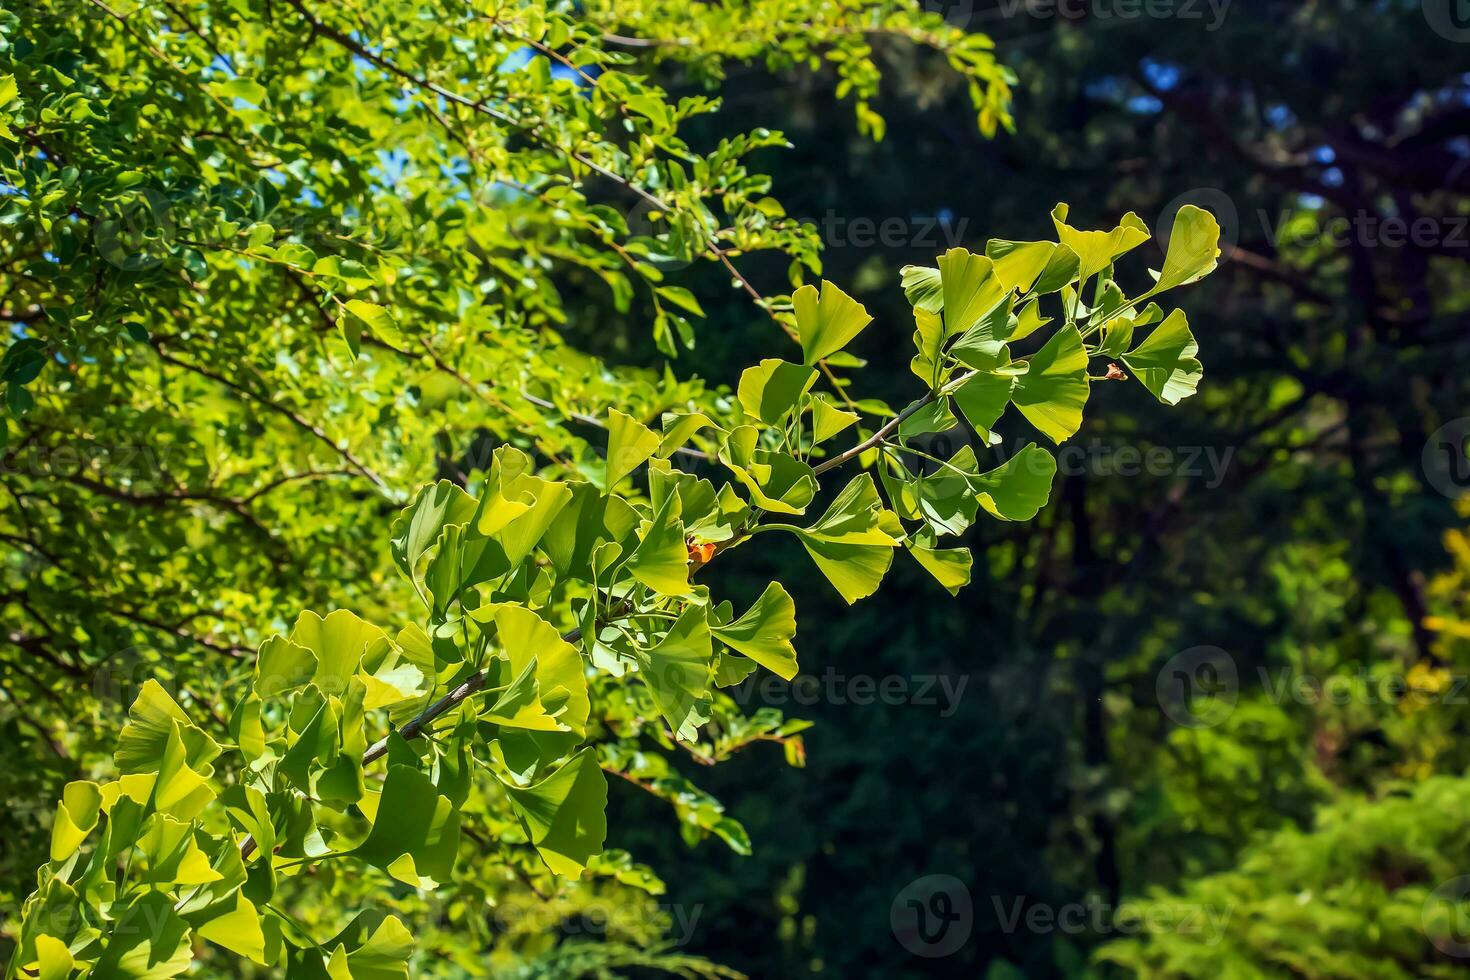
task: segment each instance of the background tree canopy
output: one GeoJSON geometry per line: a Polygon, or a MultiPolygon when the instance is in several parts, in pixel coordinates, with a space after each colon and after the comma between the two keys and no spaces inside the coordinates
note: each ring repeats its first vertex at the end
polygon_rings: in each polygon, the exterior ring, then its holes
{"type": "Polygon", "coordinates": [[[1462,971],[1466,707],[1465,364],[1470,155],[1469,38],[1438,3],[1077,4],[635,0],[585,4],[59,0],[0,11],[0,315],[12,326],[0,370],[8,410],[0,500],[4,563],[0,899],[11,975],[347,975],[870,975],[1422,976],[1462,971]],[[969,915],[930,943],[923,926],[937,889],[969,915]],[[1147,313],[1141,297],[1209,272],[1218,222],[1219,271],[1147,313]]]}

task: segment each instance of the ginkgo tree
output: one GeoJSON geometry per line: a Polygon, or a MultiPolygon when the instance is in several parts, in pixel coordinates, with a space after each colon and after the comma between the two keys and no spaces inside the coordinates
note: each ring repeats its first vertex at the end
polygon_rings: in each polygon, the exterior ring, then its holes
{"type": "Polygon", "coordinates": [[[1155,286],[1130,300],[1112,276],[1114,261],[1148,238],[1132,215],[1110,234],[1075,231],[1055,212],[1059,243],[990,240],[983,255],[953,248],[933,267],[906,270],[916,323],[913,368],[925,387],[910,405],[874,429],[815,389],[818,361],[839,352],[871,320],[864,308],[830,283],[797,289],[790,305],[801,360],[764,359],[738,380],[739,423],[728,427],[700,413],[666,413],[659,432],[620,412],[608,412],[606,466],[599,480],[548,479],[516,448],[498,449],[477,496],[447,481],[425,486],[395,522],[390,552],[422,603],[418,618],[390,631],[348,612],[302,613],[292,629],[262,643],[247,690],[229,710],[229,744],[214,739],[155,681],[144,685],[116,742],[116,780],[69,783],[57,812],[50,857],[26,910],[15,968],[38,975],[175,975],[189,968],[196,938],[289,975],[404,976],[413,950],[411,925],[379,907],[364,912],[337,936],[316,938],[284,909],[317,887],[323,866],[366,868],[419,892],[474,890],[478,870],[465,822],[498,821],[500,840],[535,852],[549,875],[576,878],[599,867],[607,837],[605,768],[619,769],[619,749],[643,733],[658,741],[699,744],[723,688],[762,668],[789,679],[797,671],[795,602],[778,581],[743,611],[694,580],[699,569],[761,533],[795,534],[825,578],[850,603],[876,591],[898,550],[906,550],[952,592],[969,582],[971,553],[939,542],[964,531],[982,510],[1001,520],[1026,520],[1046,501],[1056,462],[1036,445],[985,473],[968,445],[930,471],[909,469],[910,439],[957,426],[956,411],[989,441],[1011,405],[1054,443],[1076,432],[1095,377],[1089,365],[1116,352],[1163,403],[1193,392],[1202,370],[1181,311],[1164,317],[1152,296],[1205,275],[1216,263],[1218,227],[1206,212],[1185,207],[1155,286]],[[594,688],[617,685],[625,691],[632,715],[609,746],[590,713],[594,688]],[[878,472],[887,502],[869,471],[847,476],[820,515],[808,516],[826,475],[866,460],[878,472]],[[693,443],[728,475],[717,483],[679,469],[670,459],[693,443]],[[1014,357],[1011,345],[1056,324],[1035,353],[1014,357]],[[1055,296],[1055,317],[1038,308],[1055,296]]]}
{"type": "MultiPolygon", "coordinates": [[[[879,37],[935,50],[967,91],[983,133],[1009,124],[1009,77],[988,42],[906,2],[495,4],[56,1],[0,12],[0,314],[12,327],[0,368],[7,406],[0,531],[6,549],[0,718],[30,764],[5,767],[7,842],[46,826],[40,876],[0,882],[26,904],[3,922],[11,976],[169,976],[188,970],[374,976],[481,970],[487,946],[497,966],[572,972],[621,966],[719,973],[699,958],[661,949],[663,882],[624,850],[604,817],[609,775],[669,803],[683,836],[751,848],[742,826],[677,769],[679,756],[712,765],[757,742],[776,742],[800,765],[804,724],[765,707],[748,715],[723,691],[758,670],[796,675],[794,590],[777,581],[738,608],[697,572],[758,535],[793,535],[834,590],[850,603],[874,592],[901,550],[953,592],[969,581],[970,555],[953,540],[980,516],[1023,521],[1045,503],[1056,464],[1040,444],[995,467],[980,462],[1004,425],[1029,425],[1051,443],[1075,433],[1094,381],[1130,373],[1168,404],[1193,392],[1201,370],[1183,313],[1163,314],[1153,297],[1210,271],[1219,231],[1203,211],[1181,211],[1154,284],[1128,300],[1112,264],[1149,238],[1133,215],[1108,232],[1076,231],[1058,209],[1055,242],[991,242],[903,273],[914,316],[916,398],[900,411],[856,394],[848,345],[870,324],[862,305],[824,281],[815,228],[788,215],[752,161],[786,140],[758,127],[698,145],[689,130],[721,112],[718,97],[668,94],[658,74],[716,90],[730,64],[759,62],[773,72],[830,66],[863,131],[878,139],[879,37]],[[753,366],[708,384],[679,366],[704,309],[676,274],[694,261],[716,265],[777,329],[753,366]],[[631,322],[669,361],[653,371],[592,351],[580,318],[631,322]],[[631,912],[601,944],[558,944],[553,925],[602,904],[631,912]],[[756,252],[787,262],[791,294],[759,291],[740,264],[756,252]],[[929,435],[963,428],[980,445],[934,459],[929,435]]],[[[17,845],[0,864],[32,859],[17,845]]]]}

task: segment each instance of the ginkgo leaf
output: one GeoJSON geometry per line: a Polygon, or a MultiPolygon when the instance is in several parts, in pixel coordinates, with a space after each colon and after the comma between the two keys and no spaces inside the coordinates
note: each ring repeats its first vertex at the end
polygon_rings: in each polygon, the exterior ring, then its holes
{"type": "Polygon", "coordinates": [[[347,928],[322,946],[333,951],[326,970],[332,980],[409,980],[408,962],[414,951],[414,938],[401,919],[376,910],[371,910],[359,914],[347,928]]]}
{"type": "Polygon", "coordinates": [[[910,362],[910,370],[932,390],[939,386],[943,347],[946,339],[943,320],[940,314],[916,306],[914,310],[915,324],[913,342],[917,352],[910,362]]]}
{"type": "Polygon", "coordinates": [[[985,253],[992,263],[995,276],[1004,287],[1023,295],[1029,291],[1053,261],[1059,246],[1051,242],[1016,242],[999,239],[990,239],[986,245],[985,253]]]}
{"type": "Polygon", "coordinates": [[[639,581],[661,595],[680,596],[689,594],[690,586],[688,581],[689,563],[684,527],[679,519],[680,501],[677,494],[672,494],[653,514],[640,534],[640,541],[627,562],[628,571],[639,581]]]}
{"type": "Polygon", "coordinates": [[[820,292],[809,284],[797,289],[792,296],[792,305],[805,364],[809,365],[844,348],[872,319],[864,307],[830,282],[823,280],[820,292]]]}
{"type": "Polygon", "coordinates": [[[1090,385],[1086,372],[1088,358],[1080,333],[1075,326],[1064,326],[1038,351],[1031,357],[1029,370],[1017,379],[1012,401],[1027,419],[1055,443],[1060,443],[1075,433],[1081,424],[1083,409],[1090,393],[1090,385]]]}
{"type": "Polygon", "coordinates": [[[973,482],[981,506],[992,515],[1007,521],[1029,521],[1047,502],[1056,470],[1056,459],[1044,449],[1034,444],[1029,444],[1000,466],[978,476],[973,482]]]}
{"type": "Polygon", "coordinates": [[[137,843],[138,848],[147,861],[145,879],[153,885],[198,885],[221,879],[221,875],[210,866],[209,860],[195,840],[193,824],[161,813],[155,813],[149,819],[137,843]]]}
{"type": "Polygon", "coordinates": [[[814,470],[809,464],[786,453],[757,448],[759,435],[755,428],[747,425],[732,430],[719,457],[749,493],[753,503],[765,511],[788,514],[801,514],[815,496],[817,483],[814,470]]]}
{"type": "Polygon", "coordinates": [[[937,260],[943,287],[943,317],[946,337],[958,335],[968,330],[989,313],[1009,294],[1009,289],[994,273],[991,260],[958,247],[949,250],[937,260]]]}
{"type": "Polygon", "coordinates": [[[243,956],[263,966],[269,965],[266,949],[266,937],[262,928],[261,916],[255,905],[242,894],[237,894],[235,907],[194,927],[197,935],[238,955],[243,956]]]}
{"type": "Polygon", "coordinates": [[[962,363],[971,368],[984,371],[994,371],[1006,365],[1011,360],[1005,344],[1011,333],[1012,294],[1006,293],[960,336],[951,349],[951,354],[962,363]]]}
{"type": "Polygon", "coordinates": [[[73,975],[75,961],[66,943],[52,936],[43,934],[36,937],[35,946],[37,957],[33,972],[37,980],[66,980],[73,975]]]}
{"type": "Polygon", "coordinates": [[[718,425],[703,413],[664,413],[662,417],[663,432],[657,453],[661,457],[667,457],[686,444],[693,435],[706,428],[720,429],[718,425]]]}
{"type": "Polygon", "coordinates": [[[861,473],[851,481],[835,499],[822,518],[808,528],[777,524],[765,525],[768,530],[782,529],[794,532],[819,568],[849,604],[874,592],[892,563],[892,549],[898,546],[902,531],[895,516],[883,509],[871,476],[861,473]]]}
{"type": "Polygon", "coordinates": [[[995,425],[1009,403],[1016,383],[1015,377],[980,371],[953,391],[953,401],[968,422],[988,441],[995,425]]]}
{"type": "Polygon", "coordinates": [[[318,665],[311,681],[326,694],[341,694],[366,661],[373,664],[388,651],[391,643],[386,633],[378,627],[363,620],[349,610],[337,609],[323,617],[309,610],[301,612],[292,630],[289,641],[297,646],[311,651],[315,656],[318,665]]]}
{"type": "Polygon", "coordinates": [[[794,408],[816,380],[817,372],[813,368],[776,359],[764,359],[756,366],[748,368],[742,373],[737,391],[738,399],[747,415],[769,426],[780,426],[784,416],[794,408]]]}
{"type": "Polygon", "coordinates": [[[407,765],[390,765],[370,833],[352,852],[400,881],[415,887],[431,889],[450,880],[458,850],[460,821],[458,812],[450,800],[439,793],[427,775],[407,765]]]}
{"type": "Polygon", "coordinates": [[[1070,210],[1066,203],[1056,205],[1052,215],[1059,242],[1072,250],[1079,260],[1078,279],[1083,282],[1112,265],[1116,259],[1146,241],[1149,236],[1147,226],[1132,212],[1125,214],[1116,227],[1110,231],[1082,231],[1065,224],[1070,210]]]}
{"type": "Polygon", "coordinates": [[[255,693],[262,699],[267,699],[298,688],[310,683],[318,668],[317,656],[310,650],[293,642],[286,636],[277,634],[264,641],[258,651],[253,684],[255,693]]]}
{"type": "Polygon", "coordinates": [[[1165,260],[1158,279],[1150,293],[1156,293],[1201,279],[1215,268],[1220,251],[1218,245],[1220,229],[1214,214],[1187,203],[1178,210],[1171,228],[1165,260]]]}
{"type": "Polygon", "coordinates": [[[796,630],[795,605],[787,591],[778,582],[771,582],[752,606],[737,619],[720,626],[711,625],[713,635],[728,646],[787,680],[793,679],[797,671],[796,652],[792,643],[796,630]]]}
{"type": "Polygon", "coordinates": [[[905,541],[905,546],[918,563],[943,587],[953,595],[970,582],[973,558],[969,548],[937,548],[932,532],[924,530],[905,541]]]}
{"type": "Polygon", "coordinates": [[[112,907],[113,922],[105,937],[105,946],[89,974],[95,977],[142,978],[165,978],[177,976],[187,971],[193,958],[190,929],[185,921],[173,911],[171,898],[162,891],[149,891],[124,908],[112,907]]]}
{"type": "Polygon", "coordinates": [[[1196,356],[1199,349],[1182,310],[1175,310],[1144,339],[1134,350],[1123,356],[1123,362],[1160,402],[1172,405],[1194,394],[1203,375],[1203,366],[1196,356]]]}
{"type": "Polygon", "coordinates": [[[938,314],[942,311],[944,299],[942,278],[937,268],[909,265],[901,268],[900,272],[902,288],[910,304],[917,310],[921,309],[932,314],[938,314]]]}
{"type": "Polygon", "coordinates": [[[578,879],[591,857],[602,852],[606,834],[607,783],[593,749],[588,746],[540,782],[525,787],[503,784],[513,809],[526,827],[531,841],[552,873],[578,879]]]}
{"type": "Polygon", "coordinates": [[[102,802],[102,794],[97,783],[89,781],[73,781],[66,784],[53,822],[49,857],[53,861],[63,861],[72,855],[98,823],[102,802]]]}
{"type": "MultiPolygon", "coordinates": [[[[590,707],[582,659],[576,648],[566,641],[551,624],[531,610],[515,604],[503,604],[493,607],[492,617],[497,630],[496,639],[506,655],[512,678],[533,665],[541,703],[558,722],[579,736],[585,733],[590,707]]],[[[477,619],[483,616],[483,608],[474,614],[477,619]]]]}
{"type": "Polygon", "coordinates": [[[491,536],[502,548],[511,568],[518,567],[528,558],[559,513],[571,501],[572,491],[568,485],[543,479],[532,473],[532,461],[526,454],[512,447],[502,446],[495,451],[484,495],[474,521],[480,533],[491,536]],[[506,522],[491,522],[490,515],[494,513],[493,504],[497,497],[528,504],[528,509],[506,522]]]}
{"type": "Polygon", "coordinates": [[[420,558],[438,539],[444,527],[449,524],[462,524],[470,520],[477,508],[477,500],[451,481],[442,480],[421,489],[411,505],[403,510],[392,524],[390,547],[393,558],[405,575],[412,577],[420,558]]]}
{"type": "Polygon", "coordinates": [[[129,718],[119,735],[114,760],[120,772],[127,773],[159,772],[171,738],[178,740],[185,751],[184,758],[189,764],[202,769],[219,756],[221,748],[209,735],[195,726],[183,710],[156,680],[150,679],[144,683],[129,710],[129,718]]]}
{"type": "Polygon", "coordinates": [[[709,693],[714,671],[713,652],[706,607],[690,603],[656,645],[639,653],[640,674],[659,710],[677,739],[692,741],[697,738],[699,727],[709,719],[711,697],[709,693]]]}
{"type": "Polygon", "coordinates": [[[832,438],[857,422],[859,417],[857,413],[840,409],[833,405],[827,396],[818,394],[811,399],[812,439],[813,445],[818,445],[832,438]]]}
{"type": "Polygon", "coordinates": [[[604,490],[609,491],[651,457],[658,448],[660,441],[658,435],[635,419],[615,409],[609,409],[607,418],[608,444],[604,490]]]}

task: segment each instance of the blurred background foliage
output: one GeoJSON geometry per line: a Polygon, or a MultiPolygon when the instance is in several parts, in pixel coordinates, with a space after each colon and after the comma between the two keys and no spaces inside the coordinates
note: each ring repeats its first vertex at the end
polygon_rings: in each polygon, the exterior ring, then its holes
{"type": "MultiPolygon", "coordinates": [[[[1190,295],[1191,320],[1211,365],[1198,397],[1165,414],[1141,386],[1107,385],[1035,523],[974,527],[975,581],[954,603],[912,566],[896,567],[882,594],[851,609],[819,590],[803,600],[802,665],[807,674],[966,681],[955,701],[856,704],[851,696],[776,706],[817,723],[805,736],[805,768],[788,768],[777,746],[755,745],[714,770],[677,760],[747,828],[753,854],[741,857],[713,839],[691,847],[670,831],[666,806],[642,793],[613,794],[612,841],[655,869],[693,929],[679,947],[753,976],[1249,976],[1362,977],[1449,975],[1467,963],[1454,937],[1454,879],[1470,872],[1466,670],[1470,670],[1470,513],[1437,463],[1442,428],[1470,411],[1470,231],[1470,38],[1456,38],[1433,0],[1143,4],[955,1],[927,8],[957,27],[988,34],[1014,79],[1013,132],[977,121],[972,79],[912,37],[872,39],[884,82],[856,118],[833,67],[780,56],[780,31],[747,47],[718,20],[700,23],[701,45],[730,44],[719,58],[650,57],[651,76],[674,95],[722,94],[719,114],[690,119],[684,138],[708,146],[736,119],[782,132],[795,148],[756,157],[790,216],[809,223],[824,246],[821,271],[866,304],[877,320],[855,345],[868,387],[905,390],[909,310],[896,286],[901,267],[989,237],[1048,238],[1051,205],[1068,199],[1078,225],[1103,228],[1131,209],[1157,230],[1182,202],[1212,209],[1226,231],[1220,271],[1190,295]],[[918,958],[894,939],[891,905],[911,881],[940,872],[961,879],[974,907],[969,941],[944,958],[918,958]],[[1007,927],[1015,902],[1027,907],[1095,906],[1222,910],[1220,930],[1007,927]],[[1234,672],[1201,674],[1180,654],[1203,647],[1234,672]],[[1181,662],[1190,700],[1168,697],[1181,662]]],[[[285,614],[269,585],[272,560],[241,545],[250,587],[218,579],[226,563],[193,561],[186,527],[158,545],[190,565],[197,595],[232,595],[228,622],[177,597],[162,630],[113,614],[115,648],[163,648],[167,660],[247,647],[237,623],[285,614]]],[[[619,311],[598,269],[548,266],[558,332],[567,345],[623,366],[605,397],[622,398],[663,364],[643,296],[619,311]]],[[[11,902],[25,893],[33,840],[67,768],[23,714],[9,712],[1,830],[11,902]]],[[[772,325],[718,264],[697,263],[678,273],[708,314],[678,373],[721,379],[770,341],[772,325]]],[[[290,601],[390,601],[363,572],[382,557],[314,548],[310,535],[291,543],[318,566],[290,601]]],[[[404,472],[450,474],[480,449],[472,414],[405,454],[404,472]]],[[[732,591],[807,572],[796,547],[764,548],[709,574],[732,591]]],[[[132,521],[138,502],[99,500],[84,487],[50,502],[79,533],[78,554],[106,545],[87,531],[101,505],[132,521]]],[[[62,608],[76,583],[27,580],[13,563],[7,601],[12,645],[26,646],[26,605],[53,589],[62,608]]],[[[629,934],[625,959],[517,961],[526,974],[628,968],[656,938],[629,934]]],[[[748,256],[741,270],[763,292],[783,290],[797,242],[782,254],[748,256]]],[[[649,2],[621,31],[678,40],[678,17],[649,2]]],[[[366,541],[386,520],[366,507],[342,513],[366,541]]],[[[760,686],[742,692],[749,711],[763,705],[760,686]]],[[[78,613],[96,634],[97,610],[78,613]]]]}

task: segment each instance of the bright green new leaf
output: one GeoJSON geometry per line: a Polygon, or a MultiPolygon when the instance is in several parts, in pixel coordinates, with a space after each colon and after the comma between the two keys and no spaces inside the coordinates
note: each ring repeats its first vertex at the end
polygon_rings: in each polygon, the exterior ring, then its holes
{"type": "Polygon", "coordinates": [[[951,350],[951,354],[962,363],[971,368],[984,371],[994,371],[1009,363],[1010,357],[1006,344],[1011,335],[1011,314],[1013,294],[1005,292],[995,304],[957,340],[951,350]]]}
{"type": "Polygon", "coordinates": [[[323,617],[309,610],[302,612],[292,630],[290,642],[313,653],[318,665],[312,680],[324,693],[336,695],[344,691],[348,683],[366,664],[370,669],[380,661],[391,645],[387,633],[348,610],[338,609],[323,617]]]}
{"type": "Polygon", "coordinates": [[[1144,339],[1134,350],[1123,356],[1122,361],[1154,395],[1161,402],[1172,405],[1194,394],[1203,375],[1203,366],[1196,356],[1199,349],[1182,310],[1175,310],[1144,339]]]}
{"type": "Polygon", "coordinates": [[[978,476],[973,482],[981,506],[994,516],[1007,521],[1029,521],[1047,502],[1056,470],[1056,459],[1044,449],[1034,444],[1028,444],[1021,451],[997,468],[978,476]]]}
{"type": "Polygon", "coordinates": [[[662,419],[663,434],[657,452],[658,457],[666,458],[685,445],[694,434],[705,428],[721,428],[704,413],[694,412],[692,413],[664,413],[662,419]]]}
{"type": "Polygon", "coordinates": [[[982,255],[976,255],[963,248],[952,248],[939,258],[938,266],[943,286],[943,317],[946,337],[958,335],[968,330],[994,309],[1009,293],[1009,287],[995,274],[991,260],[982,255]]]}
{"type": "Polygon", "coordinates": [[[1012,400],[1025,417],[1053,442],[1060,443],[1074,434],[1081,425],[1083,409],[1090,393],[1090,384],[1086,373],[1088,358],[1080,333],[1075,326],[1064,326],[1038,351],[1031,357],[1029,371],[1018,377],[1012,400]]]}
{"type": "Polygon", "coordinates": [[[953,391],[954,402],[966,419],[987,442],[992,441],[994,427],[1009,403],[1016,384],[1016,377],[985,372],[979,372],[953,391]]]}
{"type": "Polygon", "coordinates": [[[744,425],[731,431],[719,456],[721,460],[750,494],[752,503],[764,510],[786,514],[801,514],[815,496],[817,483],[813,467],[785,453],[757,448],[759,433],[753,426],[744,425]]]}
{"type": "MultiPolygon", "coordinates": [[[[533,665],[541,702],[554,718],[579,736],[585,734],[590,707],[582,659],[576,648],[562,638],[553,626],[531,610],[519,605],[503,604],[494,607],[492,613],[499,643],[505,652],[514,678],[533,665]]],[[[477,611],[473,618],[482,619],[483,609],[477,611]]]]}
{"type": "Polygon", "coordinates": [[[202,769],[219,756],[221,748],[209,735],[194,725],[182,709],[156,680],[149,679],[144,684],[129,710],[129,719],[120,733],[114,758],[119,771],[126,773],[159,772],[164,762],[170,738],[178,739],[184,749],[187,762],[202,769]]]}
{"type": "Polygon", "coordinates": [[[836,498],[821,519],[808,528],[771,524],[766,528],[789,530],[796,534],[819,568],[849,604],[874,592],[891,565],[893,548],[898,546],[902,531],[895,516],[883,508],[870,474],[861,474],[852,480],[836,498]]]}
{"type": "Polygon", "coordinates": [[[292,641],[286,636],[276,634],[264,641],[258,651],[254,675],[254,691],[260,698],[267,699],[303,686],[311,681],[318,669],[317,657],[312,651],[292,641]]]}
{"type": "Polygon", "coordinates": [[[1058,203],[1052,214],[1059,242],[1074,251],[1079,261],[1078,279],[1083,282],[1112,265],[1116,259],[1146,241],[1150,235],[1146,226],[1132,211],[1124,215],[1117,227],[1109,231],[1080,231],[1066,224],[1070,206],[1064,203],[1058,203]]]}
{"type": "Polygon", "coordinates": [[[639,581],[661,595],[672,596],[686,596],[691,590],[688,579],[689,561],[684,528],[679,518],[681,511],[680,499],[677,493],[669,496],[639,531],[640,540],[627,562],[628,571],[639,581]]]}
{"type": "Polygon", "coordinates": [[[98,978],[131,978],[152,980],[177,976],[187,970],[192,961],[191,932],[186,922],[173,911],[171,898],[165,892],[149,891],[124,908],[113,907],[114,922],[106,938],[105,947],[89,975],[98,978]]]}
{"type": "Polygon", "coordinates": [[[832,438],[857,422],[859,417],[856,413],[837,408],[825,394],[818,394],[811,399],[812,445],[818,445],[832,438]]]}
{"type": "Polygon", "coordinates": [[[407,765],[390,765],[370,832],[353,853],[399,880],[415,887],[431,889],[450,880],[458,849],[460,819],[452,801],[440,794],[427,775],[407,765]]]}
{"type": "Polygon", "coordinates": [[[1004,287],[1023,295],[1030,291],[1042,274],[1053,261],[1060,246],[1051,242],[1016,242],[997,239],[987,241],[985,253],[993,264],[995,276],[1004,287]]]}
{"type": "Polygon", "coordinates": [[[944,303],[943,284],[939,270],[931,267],[909,265],[901,268],[901,285],[910,304],[917,310],[921,309],[932,314],[938,314],[942,311],[944,303]]]}
{"type": "Polygon", "coordinates": [[[566,877],[579,878],[590,858],[602,852],[606,834],[607,784],[593,749],[588,746],[541,782],[525,787],[505,784],[513,808],[524,824],[531,841],[551,872],[566,877]]]}
{"type": "Polygon", "coordinates": [[[1177,212],[1171,229],[1165,261],[1158,280],[1150,293],[1156,293],[1201,279],[1215,268],[1220,251],[1218,245],[1220,230],[1214,214],[1187,203],[1177,212]]]}
{"type": "Polygon", "coordinates": [[[639,653],[640,674],[661,714],[668,723],[676,739],[693,742],[698,736],[698,728],[709,720],[711,699],[709,691],[713,679],[714,667],[711,633],[707,620],[707,607],[690,603],[656,645],[639,653]]]}
{"type": "Polygon", "coordinates": [[[196,932],[200,937],[264,966],[268,964],[265,935],[262,926],[261,917],[255,905],[243,895],[237,895],[234,908],[212,918],[196,927],[196,932]]]}
{"type": "Polygon", "coordinates": [[[62,861],[71,856],[80,846],[98,822],[102,801],[102,796],[98,783],[87,781],[73,781],[66,785],[53,822],[49,857],[53,861],[62,861]]]}
{"type": "Polygon", "coordinates": [[[957,595],[960,590],[971,581],[973,557],[968,548],[953,548],[943,549],[936,547],[933,532],[923,529],[905,541],[905,546],[918,563],[943,587],[953,595],[957,595]]]}
{"type": "Polygon", "coordinates": [[[607,418],[608,444],[604,490],[611,491],[622,479],[630,474],[651,457],[658,448],[660,441],[658,435],[635,419],[615,409],[609,409],[607,418]]]}
{"type": "Polygon", "coordinates": [[[479,504],[472,496],[450,481],[442,480],[424,487],[393,523],[390,549],[395,561],[404,574],[413,578],[419,560],[426,551],[437,542],[444,527],[450,524],[463,524],[471,520],[479,504]]]}
{"type": "Polygon", "coordinates": [[[845,347],[872,319],[864,307],[828,281],[823,281],[820,292],[809,284],[797,289],[792,296],[792,304],[805,364],[809,365],[845,347]]]}
{"type": "Polygon", "coordinates": [[[792,642],[796,630],[795,603],[785,589],[778,582],[771,582],[753,605],[739,618],[720,626],[710,626],[713,635],[728,646],[787,680],[793,679],[797,671],[796,652],[792,642]]]}
{"type": "Polygon", "coordinates": [[[572,491],[567,484],[543,479],[531,473],[532,461],[526,454],[512,447],[501,447],[495,451],[491,471],[475,521],[478,532],[491,536],[502,548],[511,568],[520,566],[537,546],[559,513],[571,501],[572,491]],[[498,498],[528,504],[528,509],[504,521],[495,505],[498,498]]]}
{"type": "Polygon", "coordinates": [[[414,937],[401,920],[394,916],[375,911],[360,913],[344,931],[323,946],[333,950],[326,969],[332,980],[409,980],[408,962],[414,951],[414,937]]]}
{"type": "Polygon", "coordinates": [[[737,390],[738,398],[747,415],[769,426],[780,427],[785,415],[795,407],[817,379],[817,372],[813,368],[776,359],[763,359],[758,366],[748,368],[742,373],[737,390]]]}

